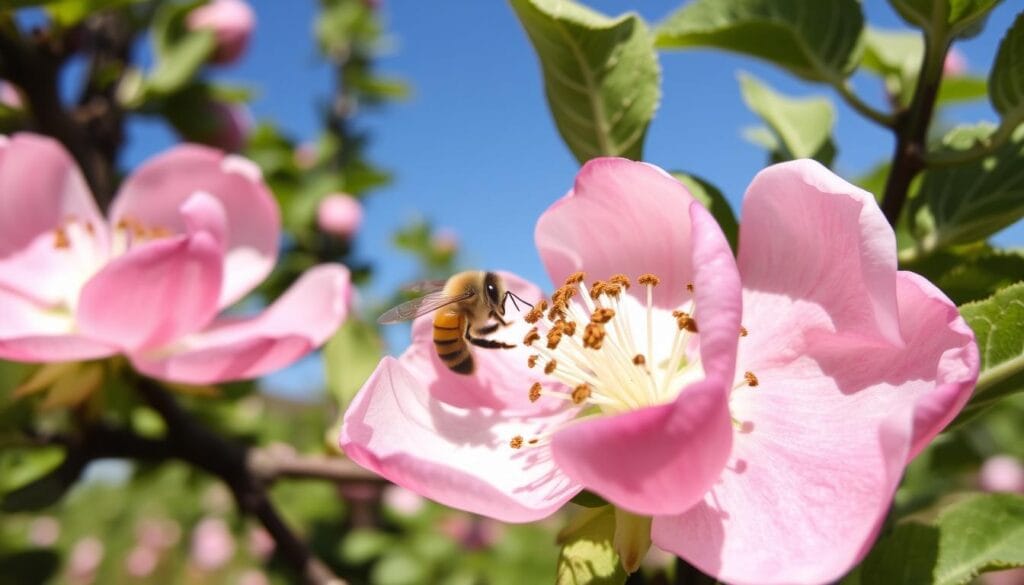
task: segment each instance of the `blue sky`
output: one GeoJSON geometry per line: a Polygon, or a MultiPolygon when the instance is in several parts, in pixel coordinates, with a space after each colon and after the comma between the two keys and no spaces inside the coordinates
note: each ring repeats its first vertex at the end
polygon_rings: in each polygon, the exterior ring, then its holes
{"type": "MultiPolygon", "coordinates": [[[[369,294],[383,294],[414,276],[415,264],[395,251],[389,242],[394,229],[421,215],[459,234],[467,266],[512,270],[545,285],[546,280],[533,244],[533,227],[540,213],[571,186],[578,165],[557,134],[545,103],[541,73],[532,48],[508,4],[500,1],[432,2],[385,0],[382,10],[392,36],[390,53],[380,61],[380,70],[409,80],[414,97],[363,118],[372,135],[371,157],[396,173],[394,184],[375,193],[367,203],[367,222],[356,243],[359,255],[374,262],[377,273],[369,294]]],[[[720,187],[736,208],[750,179],[765,163],[764,152],[742,139],[741,129],[758,121],[740,100],[736,73],[747,70],[787,94],[835,96],[826,88],[801,82],[762,62],[716,51],[695,50],[660,54],[663,73],[663,100],[648,134],[644,158],[666,168],[697,172],[720,187]]],[[[317,60],[312,34],[315,1],[253,0],[259,22],[250,50],[240,64],[215,75],[254,87],[258,96],[251,106],[257,119],[270,118],[298,139],[314,139],[320,128],[319,109],[334,83],[326,66],[317,60]]],[[[890,136],[837,101],[837,172],[850,179],[891,153],[890,136]]],[[[983,35],[956,45],[966,55],[971,72],[984,73],[991,67],[999,40],[1021,5],[1011,0],[995,10],[983,35]]],[[[133,127],[124,162],[131,166],[169,145],[175,139],[165,128],[150,124],[133,127]]],[[[587,4],[610,15],[634,9],[654,24],[682,4],[678,1],[651,0],[639,3],[610,0],[594,0],[587,4]]],[[[884,0],[865,0],[867,22],[886,28],[906,28],[884,0]]],[[[949,121],[997,120],[987,103],[950,110],[949,121]]],[[[883,92],[873,79],[856,79],[857,93],[880,106],[883,92]]],[[[1019,223],[997,239],[1003,245],[1024,246],[1024,229],[1019,223]]]]}

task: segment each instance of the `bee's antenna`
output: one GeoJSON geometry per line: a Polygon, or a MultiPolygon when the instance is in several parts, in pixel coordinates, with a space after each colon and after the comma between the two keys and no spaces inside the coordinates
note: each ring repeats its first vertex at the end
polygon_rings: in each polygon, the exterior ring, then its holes
{"type": "Polygon", "coordinates": [[[528,306],[532,309],[533,305],[527,302],[517,295],[507,290],[505,294],[505,298],[511,298],[514,305],[517,311],[520,311],[517,301],[522,303],[528,306]]]}

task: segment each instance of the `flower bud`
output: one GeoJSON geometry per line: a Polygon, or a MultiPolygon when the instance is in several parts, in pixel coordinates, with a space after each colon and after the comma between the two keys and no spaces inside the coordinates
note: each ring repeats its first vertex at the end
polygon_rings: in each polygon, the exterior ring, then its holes
{"type": "Polygon", "coordinates": [[[255,23],[255,13],[245,0],[213,0],[191,11],[187,18],[187,25],[192,31],[209,30],[213,32],[217,44],[211,63],[228,64],[237,60],[245,50],[255,23]]]}
{"type": "Polygon", "coordinates": [[[1007,455],[1000,455],[988,458],[983,464],[979,474],[979,483],[982,490],[993,492],[1009,492],[1024,493],[1024,468],[1015,457],[1007,455]]]}
{"type": "Polygon", "coordinates": [[[967,60],[963,53],[955,48],[951,48],[946,55],[943,66],[943,75],[949,77],[955,77],[963,75],[967,72],[967,60]]]}
{"type": "Polygon", "coordinates": [[[328,234],[343,238],[351,238],[358,230],[361,225],[363,216],[362,206],[358,200],[346,194],[338,193],[326,196],[322,199],[317,210],[317,220],[320,230],[328,234]]]}
{"type": "Polygon", "coordinates": [[[235,545],[234,538],[224,520],[213,517],[207,517],[200,521],[195,528],[192,535],[190,554],[193,563],[202,570],[212,571],[218,569],[231,560],[235,552],[235,545]]]}
{"type": "Polygon", "coordinates": [[[196,138],[201,142],[214,146],[228,152],[236,152],[241,150],[245,144],[252,126],[251,117],[246,106],[213,101],[208,103],[205,114],[206,120],[206,131],[196,138]]]}
{"type": "Polygon", "coordinates": [[[11,83],[1,80],[0,81],[0,105],[16,110],[22,109],[23,103],[21,96],[15,87],[11,83]]]}

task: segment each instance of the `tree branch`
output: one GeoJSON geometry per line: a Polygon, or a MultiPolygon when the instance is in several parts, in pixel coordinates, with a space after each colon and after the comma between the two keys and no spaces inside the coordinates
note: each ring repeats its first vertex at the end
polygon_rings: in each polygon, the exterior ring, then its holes
{"type": "Polygon", "coordinates": [[[907,198],[911,182],[925,167],[924,158],[926,150],[925,142],[937,99],[945,56],[949,46],[949,40],[946,35],[938,32],[927,32],[926,41],[919,80],[914,92],[909,108],[897,114],[895,129],[897,139],[891,165],[891,171],[887,179],[881,207],[890,225],[896,226],[907,198]]]}
{"type": "Polygon", "coordinates": [[[249,449],[239,444],[229,442],[204,426],[182,409],[170,394],[151,380],[139,379],[137,390],[144,400],[161,415],[167,427],[166,442],[170,444],[176,457],[194,465],[222,479],[231,490],[240,509],[245,513],[255,516],[273,537],[283,558],[309,583],[319,585],[344,583],[321,561],[314,556],[306,545],[287,525],[270,500],[263,483],[248,469],[249,449]]]}

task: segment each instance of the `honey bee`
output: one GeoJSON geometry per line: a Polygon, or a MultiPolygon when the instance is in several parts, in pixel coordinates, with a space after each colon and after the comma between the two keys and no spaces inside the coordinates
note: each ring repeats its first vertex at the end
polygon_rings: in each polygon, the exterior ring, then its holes
{"type": "Polygon", "coordinates": [[[437,310],[433,323],[433,339],[438,357],[446,367],[458,374],[468,375],[474,372],[474,361],[468,344],[490,349],[509,349],[516,345],[485,338],[500,327],[509,325],[505,320],[505,302],[508,298],[529,304],[507,289],[501,277],[492,272],[478,271],[466,271],[455,274],[443,281],[426,281],[409,288],[426,295],[395,306],[380,316],[377,323],[388,324],[410,320],[437,310]]]}

